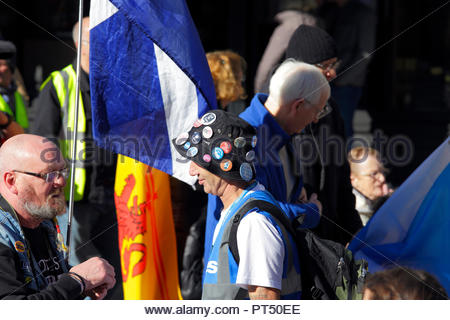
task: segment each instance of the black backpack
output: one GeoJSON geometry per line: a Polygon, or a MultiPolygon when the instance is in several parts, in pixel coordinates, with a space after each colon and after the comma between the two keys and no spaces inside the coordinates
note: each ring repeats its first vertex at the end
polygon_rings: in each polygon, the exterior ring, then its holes
{"type": "Polygon", "coordinates": [[[357,300],[362,299],[362,292],[365,279],[368,272],[368,264],[366,260],[354,260],[351,251],[345,248],[342,244],[329,240],[321,239],[308,229],[302,229],[298,228],[299,223],[295,221],[291,223],[280,209],[271,203],[261,200],[249,200],[236,214],[233,220],[229,240],[229,247],[237,263],[239,264],[239,257],[237,245],[237,229],[244,214],[253,208],[257,208],[268,213],[283,225],[294,238],[297,245],[300,263],[302,290],[302,299],[311,300],[357,300]]]}

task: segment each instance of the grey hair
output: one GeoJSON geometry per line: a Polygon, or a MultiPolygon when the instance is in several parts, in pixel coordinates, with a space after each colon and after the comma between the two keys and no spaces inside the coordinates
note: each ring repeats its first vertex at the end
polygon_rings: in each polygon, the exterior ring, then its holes
{"type": "Polygon", "coordinates": [[[302,98],[312,104],[318,104],[325,95],[328,100],[330,93],[330,87],[327,80],[320,70],[320,69],[312,65],[297,61],[293,59],[287,59],[279,66],[271,78],[270,83],[269,90],[271,98],[278,103],[280,107],[297,99],[302,98]]]}

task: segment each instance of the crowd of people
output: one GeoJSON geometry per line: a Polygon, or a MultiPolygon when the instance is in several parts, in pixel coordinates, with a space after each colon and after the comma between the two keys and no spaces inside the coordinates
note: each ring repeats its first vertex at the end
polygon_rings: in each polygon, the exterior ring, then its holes
{"type": "MultiPolygon", "coordinates": [[[[287,220],[300,222],[300,227],[311,229],[322,238],[347,245],[355,234],[365,225],[394,190],[386,181],[386,171],[378,151],[367,147],[355,147],[348,152],[348,161],[338,162],[335,149],[324,150],[325,132],[344,141],[352,135],[352,117],[360,96],[368,61],[368,54],[373,48],[373,34],[370,10],[356,1],[336,1],[340,13],[323,22],[313,15],[316,1],[304,1],[302,7],[287,6],[278,18],[283,23],[275,32],[262,59],[255,81],[257,92],[247,108],[245,101],[246,60],[231,49],[206,53],[214,83],[219,109],[208,112],[195,122],[189,132],[182,133],[171,142],[176,150],[191,161],[189,174],[198,178],[197,184],[208,196],[200,220],[194,224],[185,246],[181,275],[181,290],[185,299],[300,299],[302,290],[300,280],[301,264],[292,235],[271,213],[271,206],[283,211],[287,220]],[[311,161],[304,161],[306,141],[313,141],[315,158],[311,161]],[[238,257],[230,253],[229,236],[236,230],[238,257]],[[255,199],[271,205],[262,207],[246,205],[255,199]],[[355,69],[351,66],[365,58],[355,69]],[[231,227],[239,220],[237,229],[231,227]]],[[[75,125],[74,112],[76,96],[75,62],[51,74],[43,83],[39,94],[32,104],[35,116],[28,124],[26,99],[19,91],[14,77],[16,48],[10,41],[0,41],[0,124],[2,143],[0,155],[0,298],[17,299],[123,299],[114,199],[115,155],[98,147],[93,140],[89,74],[89,17],[82,20],[80,99],[78,127],[79,149],[84,150],[77,159],[71,159],[71,135],[75,125]],[[66,196],[64,190],[69,178],[68,161],[76,161],[73,176],[75,187],[72,235],[73,255],[65,259],[66,250],[61,230],[66,224],[66,196]]],[[[364,299],[442,299],[448,296],[433,276],[423,271],[400,268],[371,275],[366,281],[364,299]]],[[[78,46],[78,24],[73,29],[74,44],[78,46]]]]}

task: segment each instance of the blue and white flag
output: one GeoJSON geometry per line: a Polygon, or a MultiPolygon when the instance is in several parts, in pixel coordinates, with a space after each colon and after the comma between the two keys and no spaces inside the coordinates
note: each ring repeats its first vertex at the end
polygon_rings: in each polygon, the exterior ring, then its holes
{"type": "Polygon", "coordinates": [[[349,248],[354,254],[357,259],[362,258],[368,260],[370,272],[397,266],[404,266],[427,271],[436,276],[450,294],[450,153],[450,141],[448,137],[445,142],[428,157],[396,191],[376,213],[365,227],[356,235],[354,240],[350,243],[349,248]]]}
{"type": "Polygon", "coordinates": [[[188,9],[184,0],[91,0],[90,19],[90,80],[92,101],[94,137],[99,146],[112,150],[117,153],[131,157],[189,183],[193,183],[196,179],[188,175],[187,160],[181,160],[171,143],[179,134],[190,129],[193,123],[210,108],[217,107],[213,82],[202,46],[188,9]]]}

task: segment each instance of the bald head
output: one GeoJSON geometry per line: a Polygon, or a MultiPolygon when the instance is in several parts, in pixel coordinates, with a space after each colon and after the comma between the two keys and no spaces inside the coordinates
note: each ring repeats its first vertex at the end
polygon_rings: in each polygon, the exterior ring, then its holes
{"type": "MultiPolygon", "coordinates": [[[[89,41],[89,24],[90,20],[89,17],[84,17],[82,20],[82,40],[86,40],[89,41]]],[[[76,46],[78,46],[79,28],[79,22],[76,22],[73,28],[72,32],[73,40],[76,46]]]]}
{"type": "MultiPolygon", "coordinates": [[[[89,17],[85,17],[82,21],[82,34],[81,57],[81,68],[87,73],[89,73],[89,53],[90,47],[89,43],[90,39],[89,25],[90,21],[89,17]]],[[[74,26],[72,32],[73,40],[76,47],[78,48],[79,44],[78,42],[79,34],[79,23],[77,22],[74,26]]]]}
{"type": "Polygon", "coordinates": [[[65,205],[64,188],[67,176],[66,165],[64,158],[56,145],[45,137],[28,134],[15,135],[6,141],[0,149],[0,193],[15,210],[22,225],[29,228],[36,228],[44,219],[51,219],[65,211],[65,205]]]}
{"type": "Polygon", "coordinates": [[[62,157],[57,146],[47,138],[35,135],[27,134],[22,134],[11,137],[0,147],[0,174],[14,170],[29,170],[29,166],[36,166],[43,167],[55,165],[61,161],[62,157]]]}

